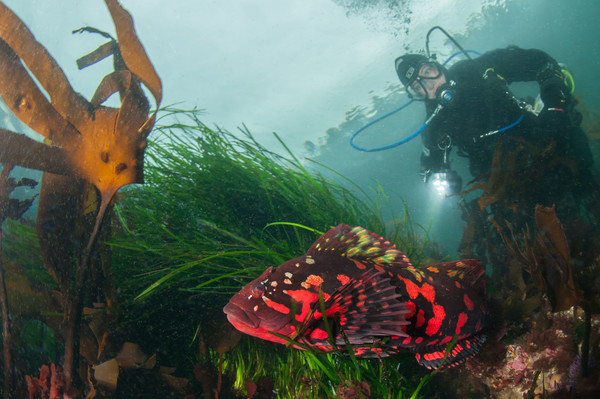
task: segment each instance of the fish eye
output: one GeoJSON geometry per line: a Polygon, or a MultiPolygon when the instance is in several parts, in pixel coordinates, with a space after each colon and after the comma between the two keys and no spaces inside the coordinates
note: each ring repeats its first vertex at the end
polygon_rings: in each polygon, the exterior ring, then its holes
{"type": "Polygon", "coordinates": [[[263,296],[264,296],[266,289],[264,285],[262,284],[257,284],[253,286],[251,290],[251,295],[255,298],[260,298],[263,296]]]}

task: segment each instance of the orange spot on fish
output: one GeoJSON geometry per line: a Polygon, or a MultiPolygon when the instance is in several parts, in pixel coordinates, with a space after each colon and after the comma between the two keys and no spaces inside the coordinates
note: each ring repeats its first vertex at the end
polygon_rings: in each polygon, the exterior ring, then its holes
{"type": "Polygon", "coordinates": [[[416,284],[411,281],[406,279],[402,279],[406,285],[406,289],[411,299],[416,299],[419,293],[419,288],[416,284]]]}
{"type": "Polygon", "coordinates": [[[456,334],[460,334],[460,331],[467,321],[468,317],[465,313],[460,313],[458,317],[457,325],[456,330],[456,334]]]}
{"type": "Polygon", "coordinates": [[[457,355],[465,349],[459,344],[457,344],[454,349],[453,349],[451,353],[455,356],[457,355]]]}
{"type": "Polygon", "coordinates": [[[318,329],[313,330],[310,335],[311,338],[317,340],[326,340],[328,337],[328,335],[326,331],[316,328],[318,329]]]}
{"type": "Polygon", "coordinates": [[[436,351],[438,352],[427,353],[422,356],[426,359],[425,360],[431,361],[441,359],[444,357],[444,352],[436,351]]]}
{"type": "MultiPolygon", "coordinates": [[[[307,316],[313,304],[318,301],[319,297],[317,293],[311,291],[303,290],[287,290],[286,293],[295,301],[299,304],[301,304],[301,309],[296,309],[296,313],[295,317],[297,321],[302,322],[307,316]]],[[[324,299],[326,300],[329,296],[324,293],[324,299]]]]}
{"type": "Polygon", "coordinates": [[[467,294],[465,292],[463,300],[466,306],[469,311],[472,311],[474,308],[474,304],[473,302],[467,294]]]}
{"type": "Polygon", "coordinates": [[[421,309],[419,309],[419,311],[417,314],[417,319],[415,325],[416,328],[421,327],[425,322],[425,318],[424,311],[421,309]]]}
{"type": "Polygon", "coordinates": [[[366,266],[360,262],[359,262],[355,260],[353,260],[353,261],[358,269],[363,270],[367,269],[366,268],[366,266]]]}
{"type": "Polygon", "coordinates": [[[440,342],[440,345],[443,345],[447,344],[452,341],[453,337],[454,336],[446,336],[448,337],[444,337],[440,342]]]}
{"type": "Polygon", "coordinates": [[[434,315],[434,317],[430,319],[427,324],[426,333],[427,335],[431,336],[435,334],[440,330],[442,323],[446,316],[444,308],[442,306],[433,304],[432,306],[434,315]]]}
{"type": "Polygon", "coordinates": [[[347,284],[350,279],[347,275],[342,274],[338,274],[336,277],[339,282],[343,285],[347,284]]]}
{"type": "Polygon", "coordinates": [[[408,301],[405,305],[408,310],[410,310],[410,313],[406,315],[406,319],[409,319],[413,317],[416,312],[416,305],[412,302],[408,301]]]}
{"type": "Polygon", "coordinates": [[[284,305],[273,301],[267,297],[263,296],[262,298],[264,302],[268,307],[273,309],[277,311],[278,312],[285,314],[289,314],[290,313],[290,309],[284,305]]]}
{"type": "Polygon", "coordinates": [[[435,299],[435,291],[434,287],[427,283],[424,283],[420,289],[421,293],[428,301],[433,303],[435,299]]]}
{"type": "Polygon", "coordinates": [[[315,275],[311,275],[313,274],[309,275],[305,281],[307,283],[317,287],[321,285],[323,282],[324,281],[322,277],[315,275]]]}
{"type": "Polygon", "coordinates": [[[420,294],[424,296],[427,301],[433,303],[435,300],[435,291],[434,287],[427,283],[425,283],[420,287],[416,284],[409,280],[402,278],[406,286],[406,289],[411,299],[415,299],[420,294]]]}

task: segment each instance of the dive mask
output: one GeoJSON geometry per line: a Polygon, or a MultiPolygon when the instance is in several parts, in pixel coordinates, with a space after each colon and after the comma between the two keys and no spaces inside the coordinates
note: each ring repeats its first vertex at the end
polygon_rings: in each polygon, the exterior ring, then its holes
{"type": "Polygon", "coordinates": [[[435,88],[436,84],[436,80],[442,76],[442,71],[436,62],[425,62],[418,65],[416,69],[419,72],[409,81],[405,85],[407,93],[411,99],[418,101],[423,101],[427,99],[427,93],[435,88]]]}

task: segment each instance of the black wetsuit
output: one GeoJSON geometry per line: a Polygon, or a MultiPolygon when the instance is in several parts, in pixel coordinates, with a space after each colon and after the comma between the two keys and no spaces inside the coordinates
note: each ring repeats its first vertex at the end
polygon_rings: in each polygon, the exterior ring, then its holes
{"type": "MultiPolygon", "coordinates": [[[[540,123],[541,118],[526,110],[522,106],[508,91],[507,85],[513,82],[540,81],[543,71],[549,67],[560,70],[556,61],[543,51],[532,49],[527,50],[512,46],[505,49],[500,49],[488,52],[474,59],[457,62],[446,73],[447,80],[456,82],[454,88],[456,92],[451,103],[443,108],[432,120],[422,134],[424,148],[421,157],[421,171],[436,172],[443,167],[444,148],[450,139],[453,148],[458,150],[459,154],[469,157],[469,168],[474,177],[490,172],[490,167],[496,144],[501,140],[508,145],[516,145],[517,141],[510,138],[517,138],[533,143],[540,148],[554,140],[561,156],[566,156],[574,160],[580,170],[587,170],[592,164],[592,157],[586,136],[580,127],[581,117],[573,108],[574,101],[569,99],[569,109],[564,111],[570,115],[569,121],[558,129],[548,128],[540,123]],[[502,132],[494,134],[489,133],[513,124],[523,115],[523,119],[513,127],[502,132]]],[[[438,104],[438,100],[428,100],[425,105],[430,116],[438,104]]]]}

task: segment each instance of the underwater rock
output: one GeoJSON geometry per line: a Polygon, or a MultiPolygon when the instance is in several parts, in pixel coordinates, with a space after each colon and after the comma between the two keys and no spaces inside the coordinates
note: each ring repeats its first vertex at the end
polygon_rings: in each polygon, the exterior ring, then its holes
{"type": "Polygon", "coordinates": [[[119,365],[118,360],[114,358],[105,362],[93,367],[94,373],[94,377],[97,383],[111,390],[112,391],[116,390],[119,373],[119,365]]]}

